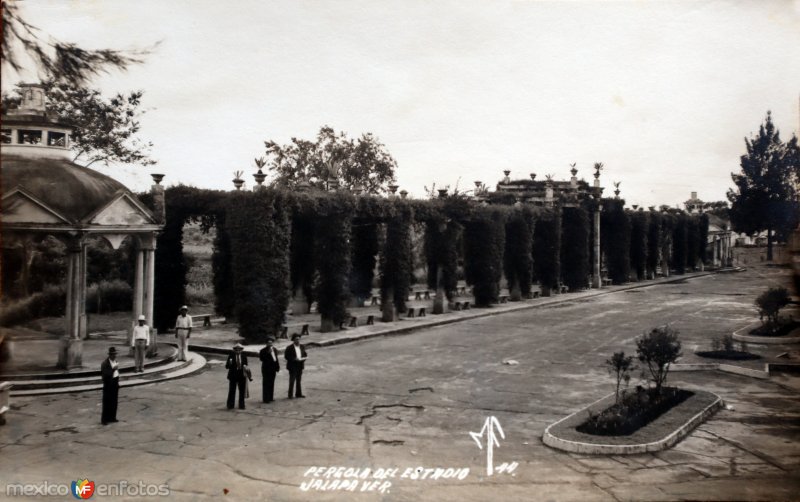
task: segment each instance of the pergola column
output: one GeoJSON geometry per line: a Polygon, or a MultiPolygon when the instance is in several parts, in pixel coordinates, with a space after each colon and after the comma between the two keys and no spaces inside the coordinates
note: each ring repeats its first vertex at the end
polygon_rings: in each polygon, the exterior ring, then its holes
{"type": "Polygon", "coordinates": [[[150,328],[150,344],[147,351],[147,357],[154,357],[158,355],[157,342],[157,332],[154,327],[154,320],[153,316],[154,308],[155,262],[156,237],[153,233],[143,240],[142,251],[142,257],[144,265],[144,274],[142,278],[143,284],[141,300],[143,312],[146,318],[146,322],[150,328]]]}
{"type": "Polygon", "coordinates": [[[66,289],[66,326],[65,335],[61,340],[58,362],[58,368],[68,369],[82,366],[82,348],[81,317],[85,325],[85,242],[82,236],[71,236],[66,239],[67,249],[67,263],[68,269],[66,289]]]}
{"type": "Polygon", "coordinates": [[[593,258],[593,288],[602,288],[601,265],[601,242],[600,237],[601,215],[601,206],[598,199],[598,202],[593,213],[593,247],[594,251],[593,258]]]}
{"type": "Polygon", "coordinates": [[[135,270],[134,277],[133,302],[131,326],[128,330],[127,345],[131,347],[133,331],[133,327],[137,325],[137,320],[139,315],[143,314],[144,290],[144,251],[140,242],[137,245],[135,270]]]}

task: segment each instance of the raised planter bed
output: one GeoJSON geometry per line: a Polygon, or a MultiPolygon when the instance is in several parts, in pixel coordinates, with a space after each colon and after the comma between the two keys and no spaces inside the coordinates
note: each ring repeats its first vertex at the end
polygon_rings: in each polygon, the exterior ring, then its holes
{"type": "Polygon", "coordinates": [[[576,428],[585,422],[588,417],[588,412],[597,413],[610,407],[616,401],[613,393],[547,427],[544,433],[543,442],[550,447],[571,452],[589,454],[636,454],[664,450],[674,445],[723,405],[722,398],[707,391],[693,390],[693,395],[670,409],[648,424],[629,435],[619,436],[600,436],[579,432],[576,428]]]}
{"type": "Polygon", "coordinates": [[[717,359],[732,360],[737,361],[761,359],[760,355],[749,353],[751,352],[745,352],[733,350],[711,350],[707,351],[698,351],[694,353],[698,356],[704,358],[717,359]]]}
{"type": "Polygon", "coordinates": [[[768,336],[754,335],[750,334],[751,331],[761,326],[761,322],[757,321],[735,331],[732,336],[735,341],[758,344],[774,345],[795,344],[800,343],[800,328],[796,328],[788,334],[783,336],[768,336]]]}

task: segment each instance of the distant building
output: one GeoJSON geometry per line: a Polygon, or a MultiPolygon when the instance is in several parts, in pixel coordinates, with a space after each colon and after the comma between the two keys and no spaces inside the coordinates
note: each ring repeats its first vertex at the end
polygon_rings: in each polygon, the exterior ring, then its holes
{"type": "MultiPolygon", "coordinates": [[[[552,206],[556,204],[567,207],[579,205],[583,201],[591,199],[598,189],[602,192],[597,181],[595,188],[586,181],[577,179],[577,168],[571,169],[572,177],[568,180],[557,180],[549,178],[537,181],[535,173],[530,173],[530,179],[510,180],[510,171],[504,171],[504,177],[496,186],[497,193],[512,195],[518,201],[540,206],[552,206]]],[[[598,172],[595,179],[600,177],[598,172]]]]}
{"type": "Polygon", "coordinates": [[[726,266],[732,263],[733,254],[732,249],[735,243],[734,239],[735,235],[731,228],[730,220],[720,215],[717,211],[712,212],[708,209],[722,209],[728,206],[722,203],[706,203],[698,198],[698,192],[691,192],[689,199],[684,202],[685,210],[691,214],[707,214],[709,219],[708,237],[707,244],[707,254],[708,264],[714,266],[726,266]]]}

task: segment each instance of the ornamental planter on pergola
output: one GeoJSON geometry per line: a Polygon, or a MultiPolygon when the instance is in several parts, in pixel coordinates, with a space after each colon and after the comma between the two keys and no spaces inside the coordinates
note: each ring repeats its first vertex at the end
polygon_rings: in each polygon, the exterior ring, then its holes
{"type": "MultiPolygon", "coordinates": [[[[80,367],[82,363],[82,341],[86,336],[86,282],[87,266],[86,239],[91,236],[103,237],[115,250],[130,236],[138,247],[134,291],[133,320],[143,313],[152,327],[156,235],[164,226],[164,192],[160,182],[162,175],[152,175],[156,183],[152,188],[155,211],[151,211],[123,185],[110,177],[70,161],[70,137],[73,127],[48,115],[45,110],[45,94],[40,85],[25,85],[21,105],[2,117],[2,235],[4,247],[29,246],[37,237],[54,236],[66,244],[68,269],[66,289],[66,334],[61,342],[57,365],[62,368],[80,367]]],[[[151,356],[157,351],[155,340],[151,340],[151,356]]]]}

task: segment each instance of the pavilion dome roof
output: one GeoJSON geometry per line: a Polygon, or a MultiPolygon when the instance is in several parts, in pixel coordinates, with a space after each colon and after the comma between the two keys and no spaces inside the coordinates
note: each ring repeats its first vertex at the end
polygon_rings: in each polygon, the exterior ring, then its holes
{"type": "Polygon", "coordinates": [[[59,158],[40,158],[3,154],[1,166],[2,190],[3,197],[15,191],[20,190],[33,197],[66,219],[73,223],[81,222],[109,204],[122,193],[130,194],[129,190],[121,183],[104,174],[74,163],[67,159],[59,158]]]}

